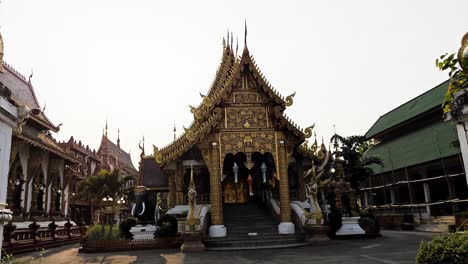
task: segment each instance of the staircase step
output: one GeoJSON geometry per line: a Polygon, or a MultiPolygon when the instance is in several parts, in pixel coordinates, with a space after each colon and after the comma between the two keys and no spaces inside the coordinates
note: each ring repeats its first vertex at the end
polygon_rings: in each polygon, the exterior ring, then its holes
{"type": "Polygon", "coordinates": [[[274,248],[298,246],[304,245],[305,235],[301,233],[290,235],[282,235],[278,234],[278,224],[280,223],[273,218],[265,207],[251,203],[246,204],[230,204],[224,206],[224,224],[227,229],[227,237],[219,238],[206,238],[203,242],[209,250],[223,250],[244,249],[267,248],[274,248]],[[257,236],[249,236],[248,233],[257,233],[257,236]]]}

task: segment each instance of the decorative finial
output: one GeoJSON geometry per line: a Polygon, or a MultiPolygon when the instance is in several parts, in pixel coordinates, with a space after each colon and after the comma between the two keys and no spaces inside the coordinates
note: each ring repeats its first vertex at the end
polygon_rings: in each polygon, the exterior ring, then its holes
{"type": "Polygon", "coordinates": [[[233,33],[231,30],[231,48],[235,47],[233,45],[233,33]]]}
{"type": "Polygon", "coordinates": [[[229,47],[229,42],[230,44],[229,37],[229,29],[227,29],[227,47],[229,47]]]}
{"type": "Polygon", "coordinates": [[[28,79],[28,81],[31,85],[31,80],[33,76],[33,70],[31,67],[31,73],[28,79]]]}
{"type": "Polygon", "coordinates": [[[237,58],[238,50],[238,45],[239,47],[238,42],[238,38],[236,35],[236,50],[235,55],[237,58]]]}
{"type": "Polygon", "coordinates": [[[106,118],[105,130],[104,134],[107,139],[108,131],[108,123],[106,118]]]}
{"type": "Polygon", "coordinates": [[[174,122],[173,134],[174,136],[174,141],[176,141],[176,126],[174,122]]]}
{"type": "Polygon", "coordinates": [[[118,130],[118,135],[117,142],[119,145],[120,141],[120,127],[118,130]]]}
{"type": "Polygon", "coordinates": [[[245,20],[245,28],[244,37],[244,41],[245,43],[244,44],[246,48],[247,46],[247,27],[246,18],[245,20]]]}

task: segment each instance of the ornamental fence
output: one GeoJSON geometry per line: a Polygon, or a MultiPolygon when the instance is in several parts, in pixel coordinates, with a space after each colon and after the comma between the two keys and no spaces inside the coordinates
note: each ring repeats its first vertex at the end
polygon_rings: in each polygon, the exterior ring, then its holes
{"type": "Polygon", "coordinates": [[[47,248],[59,246],[70,243],[75,243],[81,241],[81,236],[80,227],[71,225],[59,227],[55,226],[45,227],[41,227],[38,225],[32,226],[28,229],[17,229],[14,224],[10,223],[4,226],[3,239],[3,249],[7,252],[12,254],[25,253],[47,248]]]}

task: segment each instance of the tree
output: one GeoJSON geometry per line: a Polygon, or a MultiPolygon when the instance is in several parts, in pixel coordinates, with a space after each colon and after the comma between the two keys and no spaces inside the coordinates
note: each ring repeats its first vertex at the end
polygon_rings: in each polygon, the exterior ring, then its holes
{"type": "Polygon", "coordinates": [[[345,137],[335,134],[331,139],[334,143],[336,149],[334,153],[336,162],[341,160],[342,162],[346,179],[350,182],[352,188],[358,190],[359,183],[374,173],[369,166],[374,164],[383,166],[381,158],[375,155],[363,156],[364,152],[368,150],[373,144],[363,136],[354,135],[354,136],[345,137]]]}
{"type": "Polygon", "coordinates": [[[106,170],[101,170],[95,175],[90,176],[84,180],[79,183],[78,187],[79,189],[77,194],[78,198],[84,200],[89,201],[91,209],[91,221],[94,222],[94,208],[99,206],[102,210],[104,203],[103,198],[112,198],[112,205],[114,206],[117,201],[122,197],[126,195],[132,191],[132,187],[128,188],[125,188],[125,183],[131,180],[135,180],[135,176],[126,176],[122,177],[119,175],[120,171],[116,170],[110,172],[106,170]]]}
{"type": "MultiPolygon", "coordinates": [[[[468,33],[466,33],[462,39],[461,46],[457,54],[454,53],[449,55],[445,54],[436,59],[436,67],[441,71],[449,70],[449,74],[450,80],[447,92],[444,99],[442,106],[445,114],[446,113],[456,110],[458,106],[457,102],[454,102],[454,94],[464,89],[468,88],[468,33]]],[[[461,102],[465,104],[467,103],[461,102]]]]}

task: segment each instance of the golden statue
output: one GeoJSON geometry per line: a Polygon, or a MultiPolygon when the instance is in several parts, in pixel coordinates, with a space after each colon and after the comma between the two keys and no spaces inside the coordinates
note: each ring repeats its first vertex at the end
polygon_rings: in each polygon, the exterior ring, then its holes
{"type": "Polygon", "coordinates": [[[191,233],[195,231],[195,226],[196,222],[195,215],[196,197],[197,195],[196,189],[193,177],[193,165],[191,165],[191,169],[190,182],[188,193],[189,207],[189,213],[188,222],[190,229],[191,233]]]}
{"type": "Polygon", "coordinates": [[[4,47],[3,41],[1,33],[0,34],[0,73],[4,73],[3,63],[4,47]]]}

